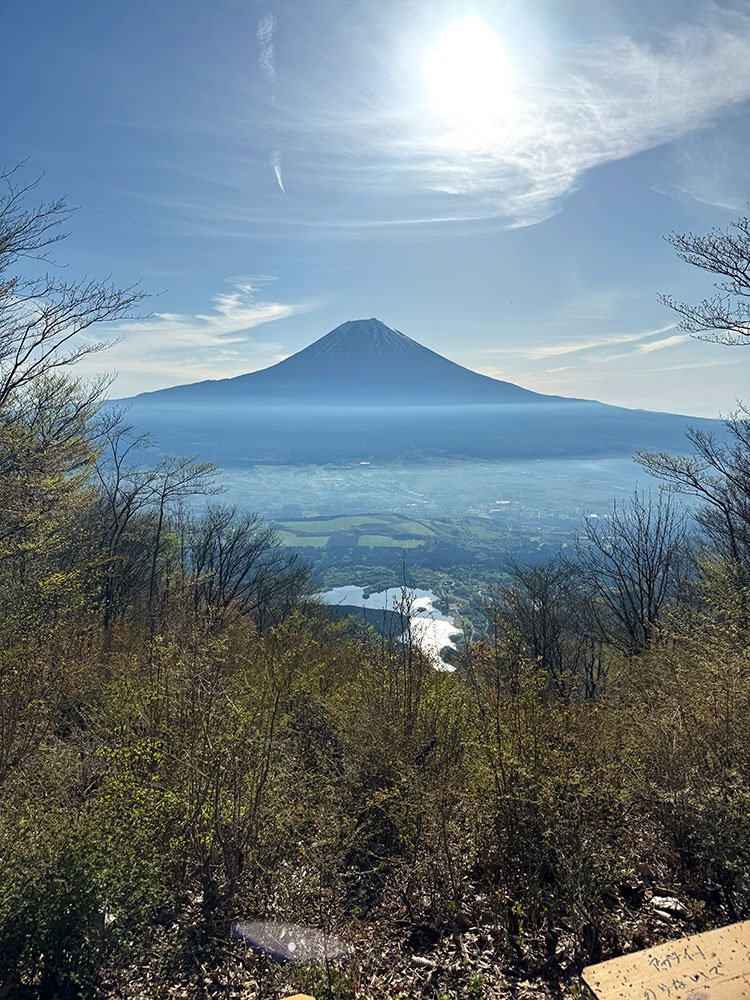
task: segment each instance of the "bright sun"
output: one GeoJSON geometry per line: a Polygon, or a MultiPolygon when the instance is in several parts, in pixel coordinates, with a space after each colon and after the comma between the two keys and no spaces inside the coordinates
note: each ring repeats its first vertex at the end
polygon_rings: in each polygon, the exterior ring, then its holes
{"type": "Polygon", "coordinates": [[[442,35],[428,52],[422,68],[434,112],[448,128],[474,142],[489,140],[499,127],[511,117],[515,106],[513,73],[503,44],[492,28],[479,20],[467,19],[452,26],[442,35]]]}

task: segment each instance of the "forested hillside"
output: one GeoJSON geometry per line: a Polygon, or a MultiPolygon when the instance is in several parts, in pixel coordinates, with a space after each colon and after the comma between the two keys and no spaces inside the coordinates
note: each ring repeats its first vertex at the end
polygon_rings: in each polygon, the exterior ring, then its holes
{"type": "Polygon", "coordinates": [[[436,672],[417,648],[327,621],[309,596],[305,567],[254,514],[223,506],[209,467],[186,457],[148,461],[124,414],[101,409],[103,388],[76,379],[75,362],[97,345],[88,328],[137,310],[139,290],[45,278],[38,260],[51,252],[66,213],[63,204],[37,206],[11,175],[0,217],[0,997],[278,997],[299,988],[320,997],[487,997],[545,995],[576,984],[583,965],[653,941],[750,917],[750,684],[748,594],[750,563],[750,430],[745,413],[728,422],[728,445],[696,432],[693,459],[643,455],[641,460],[669,487],[701,497],[698,520],[687,520],[671,493],[642,493],[582,529],[576,558],[514,569],[514,582],[488,601],[486,635],[467,641],[454,674],[436,672]],[[330,966],[275,965],[230,938],[237,918],[292,920],[335,932],[355,946],[355,960],[330,966]]]}

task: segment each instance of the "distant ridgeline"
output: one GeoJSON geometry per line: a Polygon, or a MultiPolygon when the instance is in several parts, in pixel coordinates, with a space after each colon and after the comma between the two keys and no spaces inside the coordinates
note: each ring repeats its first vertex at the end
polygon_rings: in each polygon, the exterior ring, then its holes
{"type": "Polygon", "coordinates": [[[159,447],[166,452],[197,453],[230,467],[275,462],[290,464],[430,458],[469,457],[484,459],[578,458],[626,455],[639,448],[681,451],[686,423],[720,426],[715,422],[606,405],[595,401],[545,395],[471,371],[447,359],[375,319],[347,321],[311,345],[272,367],[232,378],[182,385],[132,397],[130,419],[152,434],[159,447]]]}

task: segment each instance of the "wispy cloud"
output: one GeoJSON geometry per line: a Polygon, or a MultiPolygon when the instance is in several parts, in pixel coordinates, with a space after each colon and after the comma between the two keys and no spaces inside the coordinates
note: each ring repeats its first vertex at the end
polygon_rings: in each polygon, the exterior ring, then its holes
{"type": "Polygon", "coordinates": [[[641,345],[637,348],[638,352],[643,354],[661,350],[678,345],[690,339],[688,334],[679,334],[641,345]]]}
{"type": "Polygon", "coordinates": [[[704,205],[734,213],[743,211],[748,202],[741,196],[732,200],[731,196],[701,193],[697,190],[674,184],[669,185],[655,185],[654,189],[657,193],[679,198],[690,199],[704,205]]]}
{"type": "Polygon", "coordinates": [[[637,341],[648,334],[634,333],[622,333],[557,344],[548,344],[523,350],[522,354],[527,358],[536,360],[582,352],[612,345],[637,341]]]}
{"type": "MultiPolygon", "coordinates": [[[[264,276],[229,280],[229,290],[220,292],[213,297],[211,310],[195,314],[156,312],[148,318],[115,324],[107,333],[120,339],[111,350],[86,361],[91,370],[105,368],[118,372],[114,391],[118,395],[199,379],[229,377],[272,364],[284,357],[281,345],[252,337],[249,332],[261,326],[315,308],[312,304],[289,304],[261,299],[258,291],[273,279],[264,276]]],[[[87,365],[82,365],[82,374],[88,374],[87,365]]]]}
{"type": "Polygon", "coordinates": [[[271,156],[271,163],[277,183],[281,191],[285,193],[285,189],[281,169],[281,150],[274,150],[271,156]]]}
{"type": "Polygon", "coordinates": [[[244,331],[274,320],[288,317],[299,311],[301,307],[273,302],[258,301],[257,290],[272,279],[265,276],[256,276],[251,278],[230,279],[231,291],[217,293],[213,298],[214,309],[210,312],[191,315],[175,313],[154,313],[150,319],[120,323],[115,329],[117,336],[152,338],[157,350],[190,347],[214,348],[247,341],[244,331]]]}
{"type": "Polygon", "coordinates": [[[256,37],[258,48],[258,66],[272,85],[276,80],[276,74],[275,51],[273,39],[275,26],[275,19],[273,15],[267,13],[258,22],[256,37]]]}
{"type": "Polygon", "coordinates": [[[619,368],[610,374],[618,379],[632,379],[639,380],[645,377],[653,377],[679,371],[700,371],[701,369],[727,367],[737,363],[730,358],[722,359],[694,361],[677,361],[670,364],[624,369],[619,368]]]}
{"type": "MultiPolygon", "coordinates": [[[[200,127],[224,163],[220,183],[201,170],[200,182],[176,199],[171,184],[159,203],[180,210],[181,223],[218,235],[246,234],[248,225],[273,225],[273,236],[313,232],[341,239],[412,239],[529,225],[553,216],[596,169],[658,147],[678,144],[682,152],[672,157],[673,188],[660,178],[663,190],[727,206],[743,204],[745,133],[723,154],[731,175],[714,182],[716,155],[701,157],[700,146],[712,142],[712,127],[743,110],[750,99],[750,6],[747,1],[684,5],[683,18],[654,28],[642,5],[614,2],[631,33],[597,33],[578,45],[563,32],[544,34],[546,18],[531,5],[513,4],[514,18],[494,25],[509,62],[512,114],[504,120],[490,119],[471,143],[461,142],[435,111],[421,68],[438,33],[451,25],[451,15],[446,4],[405,4],[384,0],[364,5],[362,19],[341,15],[342,4],[312,4],[304,17],[283,22],[294,62],[281,62],[280,47],[281,16],[266,14],[257,21],[255,57],[260,82],[229,113],[207,115],[200,127]],[[301,184],[279,212],[279,198],[247,197],[248,176],[265,169],[275,188],[291,187],[272,153],[275,149],[294,156],[301,184]]],[[[591,20],[583,10],[574,20],[585,29],[591,20]]],[[[505,8],[505,4],[479,4],[487,10],[505,8]]],[[[191,165],[180,162],[175,168],[188,173],[191,165]]]]}
{"type": "Polygon", "coordinates": [[[672,183],[655,185],[655,190],[663,194],[683,200],[691,200],[733,213],[744,212],[748,204],[748,194],[745,164],[746,152],[750,134],[747,120],[740,119],[732,123],[732,129],[716,129],[707,134],[686,137],[676,145],[671,158],[672,183]]]}
{"type": "Polygon", "coordinates": [[[547,73],[539,64],[530,67],[531,75],[519,81],[518,88],[523,97],[517,120],[478,149],[473,171],[459,170],[449,155],[437,156],[428,152],[438,182],[448,190],[473,191],[519,224],[533,222],[554,212],[561,198],[576,188],[588,170],[666,143],[707,126],[750,97],[750,19],[748,14],[711,7],[701,23],[677,26],[669,37],[649,45],[624,38],[601,40],[567,54],[558,53],[547,73]]]}
{"type": "MultiPolygon", "coordinates": [[[[587,173],[597,167],[675,141],[710,126],[750,99],[750,14],[746,5],[730,8],[711,4],[694,19],[647,38],[611,35],[577,46],[524,47],[522,30],[508,56],[513,65],[512,115],[488,122],[468,144],[433,113],[419,69],[425,53],[414,40],[426,36],[416,27],[405,31],[412,43],[404,45],[404,64],[397,72],[378,63],[386,54],[360,53],[360,72],[344,90],[333,66],[330,80],[307,95],[299,93],[296,112],[287,111],[286,123],[295,142],[314,150],[319,183],[349,187],[355,195],[366,184],[361,204],[381,206],[386,224],[495,217],[512,226],[533,224],[557,212],[564,198],[579,187],[587,173]],[[378,94],[372,80],[403,81],[398,87],[387,82],[378,94]]],[[[340,225],[350,226],[358,222],[350,214],[340,225]]],[[[381,45],[392,62],[394,50],[381,45]]],[[[360,224],[373,225],[380,221],[366,218],[360,224]]]]}
{"type": "MultiPolygon", "coordinates": [[[[276,83],[276,65],[274,39],[276,23],[275,17],[271,14],[266,14],[258,22],[256,37],[258,48],[258,66],[273,88],[276,83]]],[[[281,159],[281,149],[272,149],[269,160],[277,184],[282,193],[286,193],[282,174],[281,159]]],[[[275,94],[271,92],[270,102],[275,109],[276,103],[275,94]]]]}
{"type": "MultiPolygon", "coordinates": [[[[532,347],[509,347],[488,349],[487,354],[512,354],[532,360],[540,360],[573,354],[595,351],[616,345],[640,342],[667,332],[675,328],[674,323],[659,328],[643,331],[603,333],[572,341],[554,342],[532,347]]],[[[687,338],[681,335],[656,342],[657,346],[647,345],[641,346],[638,350],[656,350],[687,338]]],[[[565,370],[560,368],[549,371],[565,370]]],[[[625,355],[617,355],[611,357],[620,357],[625,355]]]]}

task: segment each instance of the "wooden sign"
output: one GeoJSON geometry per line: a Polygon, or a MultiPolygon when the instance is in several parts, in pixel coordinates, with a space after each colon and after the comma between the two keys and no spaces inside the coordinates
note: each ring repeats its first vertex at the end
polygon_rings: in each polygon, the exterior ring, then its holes
{"type": "Polygon", "coordinates": [[[707,1000],[750,1000],[750,920],[719,929],[685,938],[586,968],[583,972],[583,980],[601,1000],[707,1000]]]}

